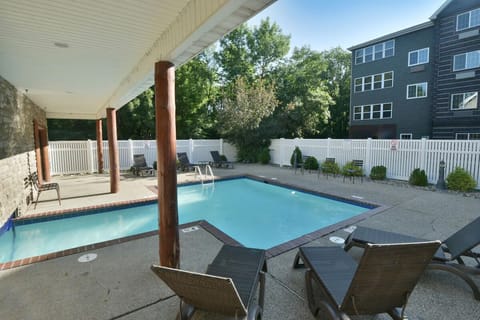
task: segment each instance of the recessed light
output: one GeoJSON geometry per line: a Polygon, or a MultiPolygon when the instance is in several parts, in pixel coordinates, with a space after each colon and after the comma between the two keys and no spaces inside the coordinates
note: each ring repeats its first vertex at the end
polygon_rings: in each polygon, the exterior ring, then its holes
{"type": "Polygon", "coordinates": [[[63,48],[67,48],[70,46],[66,43],[58,42],[54,42],[54,44],[56,47],[63,48]]]}

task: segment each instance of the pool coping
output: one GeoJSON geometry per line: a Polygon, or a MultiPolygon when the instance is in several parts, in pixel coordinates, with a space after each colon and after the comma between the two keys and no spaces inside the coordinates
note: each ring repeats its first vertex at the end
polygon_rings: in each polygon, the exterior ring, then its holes
{"type": "MultiPolygon", "coordinates": [[[[296,185],[279,182],[275,179],[270,179],[263,177],[246,174],[218,178],[215,180],[219,181],[232,180],[236,179],[247,178],[258,181],[324,197],[363,206],[371,209],[363,213],[323,228],[319,229],[266,250],[265,249],[267,258],[271,258],[296,248],[307,243],[378,214],[386,210],[391,207],[359,199],[352,200],[348,198],[307,189],[296,185]]],[[[53,220],[63,218],[70,216],[93,214],[113,208],[135,206],[157,201],[157,195],[140,199],[114,202],[97,205],[44,212],[14,219],[15,223],[21,224],[34,222],[45,220],[53,220]]],[[[96,243],[37,256],[29,257],[3,263],[0,263],[0,271],[14,268],[39,262],[98,249],[125,242],[158,235],[158,230],[96,243]]],[[[199,220],[183,224],[178,226],[179,231],[194,226],[199,226],[211,234],[220,241],[226,244],[238,246],[242,246],[240,243],[209,223],[205,220],[199,220]]],[[[187,182],[177,184],[180,186],[199,184],[199,182],[187,182]]],[[[150,191],[155,192],[157,186],[151,186],[150,191]]]]}

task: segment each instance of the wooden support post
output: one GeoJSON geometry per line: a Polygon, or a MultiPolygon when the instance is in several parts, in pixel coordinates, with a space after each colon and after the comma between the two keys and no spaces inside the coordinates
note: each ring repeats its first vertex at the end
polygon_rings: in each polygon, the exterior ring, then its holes
{"type": "Polygon", "coordinates": [[[96,123],[96,137],[97,149],[98,169],[98,173],[103,173],[103,167],[104,163],[103,158],[103,141],[102,124],[102,120],[97,118],[96,123]]]}
{"type": "Polygon", "coordinates": [[[42,128],[39,133],[41,149],[41,158],[43,173],[43,179],[48,182],[50,181],[51,177],[50,163],[49,158],[49,154],[48,137],[46,128],[42,128]]]}
{"type": "Polygon", "coordinates": [[[119,191],[120,172],[119,169],[119,159],[117,138],[116,117],[116,112],[115,108],[107,108],[107,129],[108,137],[109,151],[110,181],[111,193],[118,193],[119,191]]]}
{"type": "Polygon", "coordinates": [[[159,232],[159,248],[160,264],[167,267],[180,268],[180,250],[179,245],[178,222],[177,193],[176,158],[176,137],[175,114],[175,82],[174,84],[175,72],[174,66],[171,62],[165,61],[160,61],[155,64],[155,100],[157,155],[158,183],[159,232]]]}

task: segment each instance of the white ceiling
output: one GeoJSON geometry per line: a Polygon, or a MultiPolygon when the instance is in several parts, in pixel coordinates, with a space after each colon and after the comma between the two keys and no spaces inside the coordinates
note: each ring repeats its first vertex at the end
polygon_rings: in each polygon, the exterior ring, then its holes
{"type": "Polygon", "coordinates": [[[109,107],[119,108],[152,85],[154,62],[162,60],[172,61],[178,67],[242,23],[276,0],[0,0],[0,76],[8,81],[46,111],[47,118],[96,119],[105,117],[105,109],[109,107]]]}

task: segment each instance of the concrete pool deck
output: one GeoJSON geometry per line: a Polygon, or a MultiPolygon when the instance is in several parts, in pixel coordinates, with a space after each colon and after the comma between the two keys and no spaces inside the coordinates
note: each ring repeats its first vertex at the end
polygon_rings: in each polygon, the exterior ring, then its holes
{"type": "MultiPolygon", "coordinates": [[[[76,254],[7,270],[0,271],[0,319],[174,319],[178,308],[178,298],[148,269],[152,263],[158,263],[158,236],[152,236],[94,250],[98,258],[92,262],[80,263],[76,260],[85,253],[76,254]]],[[[291,169],[271,166],[249,165],[236,165],[235,169],[214,169],[216,176],[250,174],[317,191],[354,199],[362,198],[367,201],[383,204],[390,208],[357,224],[433,239],[444,239],[478,216],[480,212],[480,199],[447,192],[438,192],[369,181],[351,183],[339,177],[333,178],[306,172],[294,174],[291,169]]],[[[53,181],[60,183],[62,195],[62,206],[58,205],[55,192],[43,192],[36,210],[32,208],[23,215],[135,200],[155,197],[150,188],[156,185],[156,177],[135,177],[127,174],[122,176],[119,194],[109,194],[109,175],[94,175],[53,177],[53,181]]],[[[480,319],[480,302],[474,299],[470,288],[458,277],[442,271],[426,271],[408,302],[407,314],[416,319],[480,319]]],[[[305,300],[304,271],[291,269],[297,249],[293,249],[268,260],[264,319],[313,319],[305,300]]],[[[223,244],[208,232],[201,229],[190,233],[180,232],[181,258],[181,268],[202,273],[223,244]]],[[[313,241],[307,245],[335,245],[327,239],[332,235],[346,238],[347,232],[340,230],[327,236],[313,241]]],[[[195,178],[192,173],[178,174],[178,182],[189,181],[195,178]]],[[[354,317],[354,319],[390,319],[386,314],[375,317],[354,317]]],[[[196,319],[218,319],[211,315],[198,313],[196,319]]],[[[352,254],[357,257],[361,254],[360,250],[352,249],[352,254]]],[[[474,280],[480,284],[478,275],[474,280]]]]}

